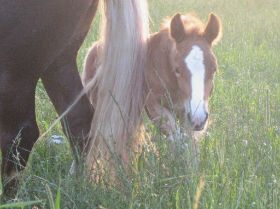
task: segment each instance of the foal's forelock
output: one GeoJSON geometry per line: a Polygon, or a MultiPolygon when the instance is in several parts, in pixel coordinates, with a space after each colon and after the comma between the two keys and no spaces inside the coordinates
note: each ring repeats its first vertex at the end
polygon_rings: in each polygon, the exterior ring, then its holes
{"type": "Polygon", "coordinates": [[[204,57],[204,53],[200,47],[196,45],[193,45],[189,53],[184,60],[187,68],[190,73],[191,90],[191,94],[189,99],[187,100],[185,105],[191,121],[192,125],[196,126],[201,126],[206,120],[208,115],[207,110],[207,105],[205,99],[205,70],[204,57]]]}

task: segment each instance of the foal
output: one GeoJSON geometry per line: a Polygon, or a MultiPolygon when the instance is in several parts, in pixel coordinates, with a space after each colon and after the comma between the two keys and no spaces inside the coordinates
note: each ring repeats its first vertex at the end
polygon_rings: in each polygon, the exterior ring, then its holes
{"type": "MultiPolygon", "coordinates": [[[[198,154],[197,140],[207,125],[209,111],[208,108],[208,102],[212,92],[214,75],[217,67],[217,62],[215,56],[212,51],[212,46],[221,38],[221,24],[219,19],[215,14],[210,14],[207,24],[205,26],[199,19],[192,15],[181,16],[177,13],[174,17],[166,21],[160,31],[150,36],[148,40],[148,55],[147,65],[144,70],[145,74],[145,81],[146,89],[143,93],[146,98],[145,108],[149,117],[166,136],[170,140],[178,139],[177,121],[186,134],[191,134],[194,141],[192,144],[195,156],[198,154]]],[[[102,51],[103,44],[100,42],[96,42],[91,49],[86,59],[82,80],[85,87],[92,82],[97,85],[88,90],[88,95],[93,106],[95,106],[98,99],[97,96],[98,81],[102,75],[100,71],[101,62],[99,56],[102,51]]],[[[134,152],[136,148],[142,145],[142,138],[133,136],[131,141],[121,153],[115,152],[120,157],[126,169],[129,162],[129,153],[134,152]]],[[[102,162],[108,162],[108,151],[102,144],[100,150],[104,154],[102,162]]],[[[122,143],[123,138],[116,138],[116,146],[122,143]]],[[[109,168],[115,167],[115,163],[110,163],[109,168]]],[[[140,133],[136,129],[135,134],[140,133]]]]}
{"type": "MultiPolygon", "coordinates": [[[[220,40],[221,34],[221,24],[219,19],[215,14],[210,14],[207,24],[205,26],[199,19],[190,14],[183,16],[177,13],[174,17],[166,21],[160,31],[151,35],[148,41],[148,61],[145,73],[147,90],[146,95],[146,110],[150,118],[161,130],[169,139],[173,139],[176,134],[176,121],[178,120],[181,126],[187,129],[191,128],[192,131],[199,132],[205,129],[207,125],[209,111],[208,108],[208,102],[212,92],[214,75],[217,67],[217,62],[212,50],[212,46],[220,40]]],[[[93,79],[98,79],[99,73],[98,69],[101,64],[99,57],[102,47],[102,42],[96,42],[90,50],[86,59],[82,80],[85,86],[93,79]]],[[[87,93],[94,107],[97,100],[96,89],[97,85],[87,93]]]]}
{"type": "Polygon", "coordinates": [[[149,40],[149,59],[146,71],[146,81],[149,91],[146,107],[149,117],[159,126],[163,133],[167,135],[169,139],[173,139],[173,137],[176,133],[176,122],[178,119],[182,127],[190,129],[196,133],[204,130],[207,125],[209,111],[208,108],[208,102],[212,92],[214,75],[217,67],[217,62],[212,50],[212,46],[218,42],[221,36],[221,24],[219,19],[215,14],[210,14],[206,26],[197,18],[192,15],[181,16],[180,14],[176,14],[172,19],[165,22],[161,31],[152,35],[149,40]]]}

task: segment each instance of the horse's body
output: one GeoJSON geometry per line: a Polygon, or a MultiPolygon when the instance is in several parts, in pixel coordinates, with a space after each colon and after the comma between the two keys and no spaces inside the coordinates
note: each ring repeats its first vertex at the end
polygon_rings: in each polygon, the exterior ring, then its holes
{"type": "MultiPolygon", "coordinates": [[[[182,16],[178,14],[172,18],[172,20],[167,22],[161,31],[151,35],[148,40],[148,56],[147,65],[144,70],[145,74],[146,87],[144,92],[146,99],[146,109],[149,116],[169,139],[173,139],[176,132],[176,121],[178,120],[185,129],[187,122],[193,131],[201,131],[206,127],[208,116],[208,101],[212,91],[214,74],[217,67],[216,59],[212,51],[212,43],[218,40],[221,33],[221,27],[219,19],[215,15],[211,14],[205,27],[201,21],[192,15],[182,16]],[[203,76],[200,75],[202,70],[203,76]]],[[[94,108],[99,98],[97,92],[99,87],[97,82],[100,78],[102,62],[100,58],[103,48],[102,42],[95,42],[89,52],[86,59],[84,71],[82,77],[82,82],[86,87],[93,79],[97,85],[88,90],[88,96],[94,108]]]]}
{"type": "MultiPolygon", "coordinates": [[[[96,10],[98,2],[97,0],[73,0],[70,4],[68,0],[30,0],[26,1],[12,0],[1,1],[0,14],[0,143],[3,160],[1,170],[2,178],[13,176],[25,166],[30,152],[39,135],[39,131],[36,123],[35,112],[35,87],[40,77],[58,113],[62,114],[82,90],[82,86],[77,69],[76,62],[77,52],[81,45],[88,31],[96,10]]],[[[66,129],[72,145],[76,147],[76,144],[80,152],[84,147],[85,140],[83,134],[87,134],[89,130],[92,117],[92,110],[86,97],[82,97],[75,107],[66,115],[64,126],[66,129]]]]}

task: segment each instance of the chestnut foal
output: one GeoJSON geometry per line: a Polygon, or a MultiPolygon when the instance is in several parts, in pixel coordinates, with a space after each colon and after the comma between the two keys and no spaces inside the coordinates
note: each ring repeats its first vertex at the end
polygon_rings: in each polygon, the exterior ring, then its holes
{"type": "MultiPolygon", "coordinates": [[[[210,14],[206,25],[193,15],[189,14],[185,16],[177,14],[174,17],[164,22],[162,29],[158,32],[150,36],[148,42],[148,58],[147,65],[145,69],[146,87],[146,110],[150,118],[161,130],[166,135],[168,139],[174,140],[177,131],[176,124],[177,120],[183,128],[190,129],[194,132],[201,132],[206,128],[209,114],[208,106],[208,102],[212,92],[214,75],[217,67],[217,61],[211,47],[220,40],[221,34],[221,23],[218,17],[214,14],[210,14]]],[[[82,77],[82,81],[85,87],[94,79],[99,79],[101,62],[99,56],[102,51],[103,44],[100,42],[95,42],[90,50],[86,59],[84,71],[82,77]]],[[[88,95],[93,106],[95,106],[97,101],[97,90],[98,86],[94,86],[88,90],[88,95]]]]}

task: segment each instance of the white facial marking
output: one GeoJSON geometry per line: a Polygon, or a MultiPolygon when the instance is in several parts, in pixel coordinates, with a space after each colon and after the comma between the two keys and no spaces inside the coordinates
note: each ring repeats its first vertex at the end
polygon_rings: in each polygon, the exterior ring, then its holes
{"type": "Polygon", "coordinates": [[[199,46],[195,45],[194,45],[191,50],[190,52],[185,59],[185,62],[191,74],[191,85],[192,91],[190,103],[189,108],[193,119],[198,120],[200,120],[198,122],[204,121],[206,118],[206,114],[204,98],[204,85],[205,73],[204,56],[203,52],[199,46]]]}

